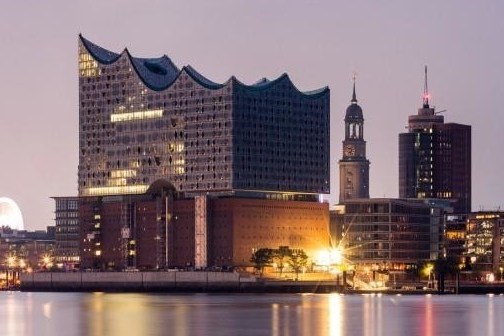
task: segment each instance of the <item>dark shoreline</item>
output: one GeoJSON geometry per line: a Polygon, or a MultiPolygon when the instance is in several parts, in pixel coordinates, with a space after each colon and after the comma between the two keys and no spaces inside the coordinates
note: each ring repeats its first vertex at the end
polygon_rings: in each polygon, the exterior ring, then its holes
{"type": "Polygon", "coordinates": [[[444,294],[504,294],[504,283],[467,284],[461,283],[457,290],[451,286],[443,293],[439,292],[435,289],[425,289],[421,287],[411,288],[388,288],[365,290],[351,288],[335,281],[323,280],[302,281],[286,280],[276,280],[259,278],[249,275],[232,272],[74,272],[70,273],[56,272],[42,272],[38,273],[24,273],[20,275],[20,281],[19,290],[27,292],[134,292],[183,293],[323,293],[364,294],[409,295],[444,294]]]}

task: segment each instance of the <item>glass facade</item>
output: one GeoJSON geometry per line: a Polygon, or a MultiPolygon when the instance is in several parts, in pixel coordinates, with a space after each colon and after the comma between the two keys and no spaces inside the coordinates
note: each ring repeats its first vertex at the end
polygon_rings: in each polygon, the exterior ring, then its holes
{"type": "Polygon", "coordinates": [[[429,205],[419,202],[394,199],[361,199],[359,200],[348,200],[345,204],[345,211],[343,217],[343,235],[341,245],[344,249],[346,256],[350,261],[358,263],[387,263],[396,267],[407,264],[413,265],[420,260],[433,259],[439,251],[439,237],[433,237],[432,233],[433,229],[439,235],[439,226],[432,225],[435,218],[429,205]]]}
{"type": "Polygon", "coordinates": [[[471,209],[471,126],[452,123],[444,123],[443,119],[432,120],[428,118],[441,117],[434,114],[434,110],[429,108],[419,109],[418,116],[410,116],[409,124],[410,132],[399,134],[399,198],[418,198],[423,199],[434,198],[450,200],[456,214],[470,213],[471,209]]]}
{"type": "Polygon", "coordinates": [[[263,80],[251,86],[244,85],[233,77],[224,84],[213,83],[188,66],[178,69],[166,56],[154,59],[133,58],[126,49],[121,55],[108,51],[80,37],[79,42],[79,93],[80,97],[79,162],[78,176],[79,196],[100,196],[144,193],[156,180],[167,180],[180,192],[192,193],[211,192],[221,193],[238,191],[304,194],[329,193],[329,90],[326,88],[305,94],[297,90],[285,74],[274,81],[263,80]]]}
{"type": "Polygon", "coordinates": [[[500,212],[486,212],[485,211],[472,213],[468,217],[466,227],[466,249],[465,253],[466,259],[466,267],[474,271],[487,271],[496,274],[503,271],[499,270],[504,266],[504,213],[500,212]]]}

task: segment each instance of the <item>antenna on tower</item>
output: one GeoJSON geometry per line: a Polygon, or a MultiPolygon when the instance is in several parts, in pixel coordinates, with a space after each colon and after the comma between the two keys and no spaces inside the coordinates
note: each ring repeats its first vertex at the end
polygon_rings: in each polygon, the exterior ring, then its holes
{"type": "Polygon", "coordinates": [[[425,78],[424,87],[423,104],[423,108],[429,108],[429,101],[428,84],[427,69],[427,65],[425,65],[425,78]]]}

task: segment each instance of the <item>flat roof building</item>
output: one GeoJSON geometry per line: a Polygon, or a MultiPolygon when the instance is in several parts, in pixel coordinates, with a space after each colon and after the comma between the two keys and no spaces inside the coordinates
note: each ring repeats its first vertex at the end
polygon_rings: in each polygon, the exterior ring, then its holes
{"type": "Polygon", "coordinates": [[[345,256],[350,263],[361,264],[370,264],[381,265],[389,270],[405,270],[411,266],[415,266],[419,261],[436,259],[440,253],[444,212],[443,207],[423,201],[385,198],[372,198],[370,199],[353,199],[345,202],[344,211],[339,215],[343,217],[342,239],[339,245],[344,251],[345,256]]]}
{"type": "Polygon", "coordinates": [[[495,276],[499,275],[498,279],[502,280],[502,276],[504,264],[504,212],[500,211],[479,211],[467,215],[466,238],[466,247],[465,256],[467,257],[466,264],[466,268],[475,272],[492,272],[495,276]]]}
{"type": "Polygon", "coordinates": [[[323,248],[327,248],[329,244],[329,218],[328,203],[276,200],[230,197],[215,197],[199,196],[192,198],[181,198],[168,189],[156,190],[151,189],[147,194],[99,197],[86,197],[81,199],[80,213],[81,225],[80,238],[82,249],[82,268],[121,270],[127,268],[146,270],[173,268],[184,268],[199,269],[209,267],[251,266],[250,258],[254,251],[263,248],[277,248],[282,245],[294,249],[302,249],[312,258],[323,248]]]}
{"type": "Polygon", "coordinates": [[[54,261],[57,265],[61,265],[66,268],[70,269],[78,266],[80,262],[79,243],[79,198],[75,196],[73,197],[53,197],[55,204],[55,242],[54,261]]]}
{"type": "Polygon", "coordinates": [[[444,123],[444,117],[430,107],[426,76],[423,106],[418,110],[418,114],[409,117],[408,122],[409,132],[399,134],[399,198],[433,198],[451,200],[454,212],[463,214],[471,212],[471,126],[454,123],[444,123]]]}

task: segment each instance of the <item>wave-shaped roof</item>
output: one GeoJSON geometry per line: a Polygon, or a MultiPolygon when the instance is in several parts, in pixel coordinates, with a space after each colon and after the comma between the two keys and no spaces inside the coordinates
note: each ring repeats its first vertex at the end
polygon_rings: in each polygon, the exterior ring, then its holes
{"type": "Polygon", "coordinates": [[[311,98],[317,98],[329,92],[329,88],[327,86],[319,89],[305,92],[299,91],[289,78],[287,74],[283,74],[275,80],[271,80],[264,78],[251,85],[247,85],[232,77],[224,83],[215,83],[198,72],[192,66],[188,65],[178,69],[168,56],[165,55],[157,58],[143,58],[133,57],[126,47],[122,53],[118,54],[103,48],[89,41],[80,34],[78,35],[83,45],[95,60],[102,64],[108,65],[115,63],[124,53],[128,57],[135,71],[146,86],[155,91],[161,91],[167,89],[183,73],[185,73],[202,86],[209,89],[220,89],[231,81],[245,88],[253,90],[262,90],[270,87],[286,79],[294,89],[305,96],[311,98]]]}
{"type": "Polygon", "coordinates": [[[111,64],[118,60],[121,55],[110,51],[103,48],[93,43],[86,39],[81,35],[79,35],[80,39],[87,50],[97,61],[103,64],[111,64]]]}
{"type": "Polygon", "coordinates": [[[135,70],[146,86],[156,91],[160,91],[165,89],[171,85],[179,75],[180,71],[166,55],[158,58],[140,58],[132,57],[130,53],[126,50],[129,58],[135,70]]]}
{"type": "Polygon", "coordinates": [[[210,80],[202,75],[189,65],[184,67],[183,66],[183,70],[197,82],[201,85],[207,88],[213,89],[217,89],[221,88],[226,84],[224,83],[222,84],[216,83],[210,80]]]}

